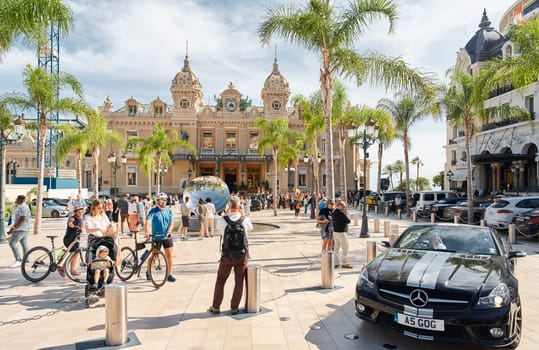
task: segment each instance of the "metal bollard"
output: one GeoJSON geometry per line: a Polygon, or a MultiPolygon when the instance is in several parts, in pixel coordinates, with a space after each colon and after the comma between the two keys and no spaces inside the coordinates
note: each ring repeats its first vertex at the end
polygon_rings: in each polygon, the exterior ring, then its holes
{"type": "Polygon", "coordinates": [[[398,209],[397,212],[397,219],[399,219],[400,221],[401,217],[401,209],[398,209]]]}
{"type": "Polygon", "coordinates": [[[510,244],[515,244],[517,243],[516,236],[516,232],[515,225],[513,224],[509,224],[508,231],[508,239],[510,244]]]}
{"type": "Polygon", "coordinates": [[[417,222],[417,215],[416,211],[413,211],[412,214],[412,220],[413,222],[417,222]]]}
{"type": "Polygon", "coordinates": [[[433,223],[435,222],[435,214],[433,213],[431,213],[430,218],[430,222],[433,223]]]}
{"type": "Polygon", "coordinates": [[[376,233],[380,232],[380,223],[378,218],[374,218],[374,227],[373,231],[376,233]]]}
{"type": "Polygon", "coordinates": [[[392,247],[398,239],[399,238],[399,234],[396,234],[392,233],[389,238],[389,241],[391,245],[392,247]]]}
{"type": "Polygon", "coordinates": [[[454,216],[454,224],[459,224],[459,216],[454,216]]]}
{"type": "Polygon", "coordinates": [[[334,266],[333,251],[323,251],[321,255],[321,287],[326,289],[330,289],[334,288],[334,266]]]}
{"type": "Polygon", "coordinates": [[[354,215],[354,226],[358,226],[358,219],[359,215],[360,214],[356,213],[354,215]]]}
{"type": "Polygon", "coordinates": [[[373,260],[376,256],[376,241],[369,240],[368,242],[367,240],[367,262],[369,262],[373,260]]]}
{"type": "Polygon", "coordinates": [[[485,226],[485,222],[482,218],[482,220],[480,220],[480,226],[483,227],[485,226]]]}
{"type": "Polygon", "coordinates": [[[390,233],[390,221],[384,221],[384,237],[389,237],[390,233]]]}
{"type": "Polygon", "coordinates": [[[107,346],[118,346],[126,343],[128,339],[127,334],[127,294],[125,285],[111,284],[105,287],[105,321],[106,329],[105,342],[107,346]]]}
{"type": "Polygon", "coordinates": [[[245,307],[247,313],[257,313],[261,310],[260,303],[260,265],[256,264],[249,264],[247,268],[246,283],[246,296],[245,307]]]}

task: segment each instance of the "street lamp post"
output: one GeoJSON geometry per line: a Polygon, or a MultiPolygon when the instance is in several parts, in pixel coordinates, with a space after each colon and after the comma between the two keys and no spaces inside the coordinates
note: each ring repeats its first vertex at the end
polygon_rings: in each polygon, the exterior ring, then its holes
{"type": "Polygon", "coordinates": [[[352,129],[348,130],[348,136],[356,140],[355,144],[363,149],[363,176],[364,180],[363,193],[363,208],[361,229],[359,238],[365,238],[369,237],[368,228],[368,222],[366,200],[366,171],[367,173],[366,161],[368,157],[367,151],[369,147],[374,144],[378,135],[379,128],[373,120],[369,118],[365,124],[362,133],[359,129],[352,129]]]}
{"type": "Polygon", "coordinates": [[[521,163],[519,162],[514,162],[511,167],[511,170],[513,174],[513,176],[516,176],[516,193],[517,197],[519,195],[520,187],[520,177],[521,173],[525,170],[521,163]]]}
{"type": "Polygon", "coordinates": [[[452,190],[452,179],[454,175],[452,171],[450,170],[449,170],[446,175],[448,179],[449,185],[449,190],[452,190]]]}
{"type": "Polygon", "coordinates": [[[0,194],[0,243],[6,243],[7,241],[4,224],[5,222],[5,187],[4,170],[5,166],[4,161],[4,146],[11,143],[16,142],[21,140],[24,134],[25,128],[25,124],[24,119],[22,114],[13,122],[14,128],[14,137],[10,134],[5,133],[7,125],[2,124],[2,121],[0,121],[0,187],[1,185],[0,194]]]}
{"type": "Polygon", "coordinates": [[[114,191],[111,191],[111,194],[118,194],[117,181],[117,170],[122,167],[127,163],[127,158],[124,153],[120,158],[120,163],[117,162],[117,158],[114,152],[111,152],[109,155],[107,160],[111,167],[114,181],[114,191]]]}
{"type": "Polygon", "coordinates": [[[163,188],[164,176],[168,171],[168,167],[166,166],[160,168],[159,177],[159,188],[158,192],[163,192],[163,188]]]}
{"type": "Polygon", "coordinates": [[[9,178],[9,183],[12,184],[13,184],[14,178],[16,174],[16,171],[19,166],[18,162],[12,159],[7,163],[8,174],[9,178]]]}

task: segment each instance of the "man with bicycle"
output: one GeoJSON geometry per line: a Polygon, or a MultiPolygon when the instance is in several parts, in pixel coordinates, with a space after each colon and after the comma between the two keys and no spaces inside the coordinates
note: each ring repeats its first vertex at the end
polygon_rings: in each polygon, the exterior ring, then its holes
{"type": "MultiPolygon", "coordinates": [[[[172,263],[173,243],[171,235],[174,225],[174,215],[171,209],[166,205],[168,196],[166,193],[159,193],[156,197],[156,204],[148,213],[144,228],[146,239],[148,239],[151,231],[153,235],[153,239],[157,244],[157,248],[160,249],[163,245],[168,264],[167,281],[172,282],[176,281],[176,279],[172,274],[172,263]]],[[[146,275],[147,280],[150,280],[150,267],[148,264],[148,268],[146,275]]]]}
{"type": "MultiPolygon", "coordinates": [[[[66,231],[63,240],[65,247],[69,247],[77,238],[81,234],[83,226],[83,215],[86,209],[86,206],[78,206],[74,208],[74,212],[72,216],[68,219],[66,231]]],[[[69,268],[72,276],[76,276],[80,274],[76,270],[76,265],[78,261],[78,253],[71,259],[69,268]]],[[[58,269],[58,273],[63,277],[65,277],[65,266],[63,266],[58,269]]],[[[79,250],[79,246],[78,242],[71,247],[70,252],[75,252],[79,250]]],[[[69,252],[65,252],[66,255],[69,252]]]]}

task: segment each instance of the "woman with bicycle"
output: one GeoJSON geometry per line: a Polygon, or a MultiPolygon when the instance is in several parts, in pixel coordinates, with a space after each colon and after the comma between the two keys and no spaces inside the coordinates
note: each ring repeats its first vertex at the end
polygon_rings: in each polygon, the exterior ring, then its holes
{"type": "MultiPolygon", "coordinates": [[[[74,208],[74,212],[72,216],[68,219],[66,231],[63,240],[64,245],[68,247],[79,237],[82,231],[83,225],[83,215],[86,208],[82,206],[78,206],[74,208]]],[[[79,259],[78,253],[79,247],[79,243],[76,243],[71,247],[70,252],[77,252],[70,261],[70,271],[72,276],[76,276],[81,275],[77,272],[76,265],[79,259]]],[[[60,276],[65,277],[65,266],[61,266],[58,270],[60,276]]]]}

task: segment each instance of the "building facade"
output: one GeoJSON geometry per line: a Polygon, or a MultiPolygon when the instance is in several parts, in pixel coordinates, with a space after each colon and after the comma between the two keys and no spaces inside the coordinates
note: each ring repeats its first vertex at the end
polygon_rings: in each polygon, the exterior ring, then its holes
{"type": "MultiPolygon", "coordinates": [[[[530,112],[532,119],[527,121],[508,120],[475,125],[477,129],[471,140],[472,179],[474,192],[485,193],[506,191],[519,193],[536,192],[539,183],[538,158],[539,133],[536,131],[539,125],[535,119],[536,95],[539,90],[539,84],[535,83],[523,89],[516,90],[511,87],[500,88],[491,92],[484,106],[489,107],[506,105],[523,107],[530,112]]],[[[485,9],[478,30],[465,46],[458,51],[456,66],[472,74],[476,74],[488,60],[495,58],[503,58],[518,54],[518,50],[507,36],[510,26],[518,21],[534,19],[539,11],[539,1],[517,1],[505,12],[500,22],[499,31],[492,27],[485,9]]],[[[445,174],[452,173],[452,177],[445,176],[445,188],[465,190],[467,181],[466,172],[464,130],[447,121],[446,163],[445,174]]]]}

